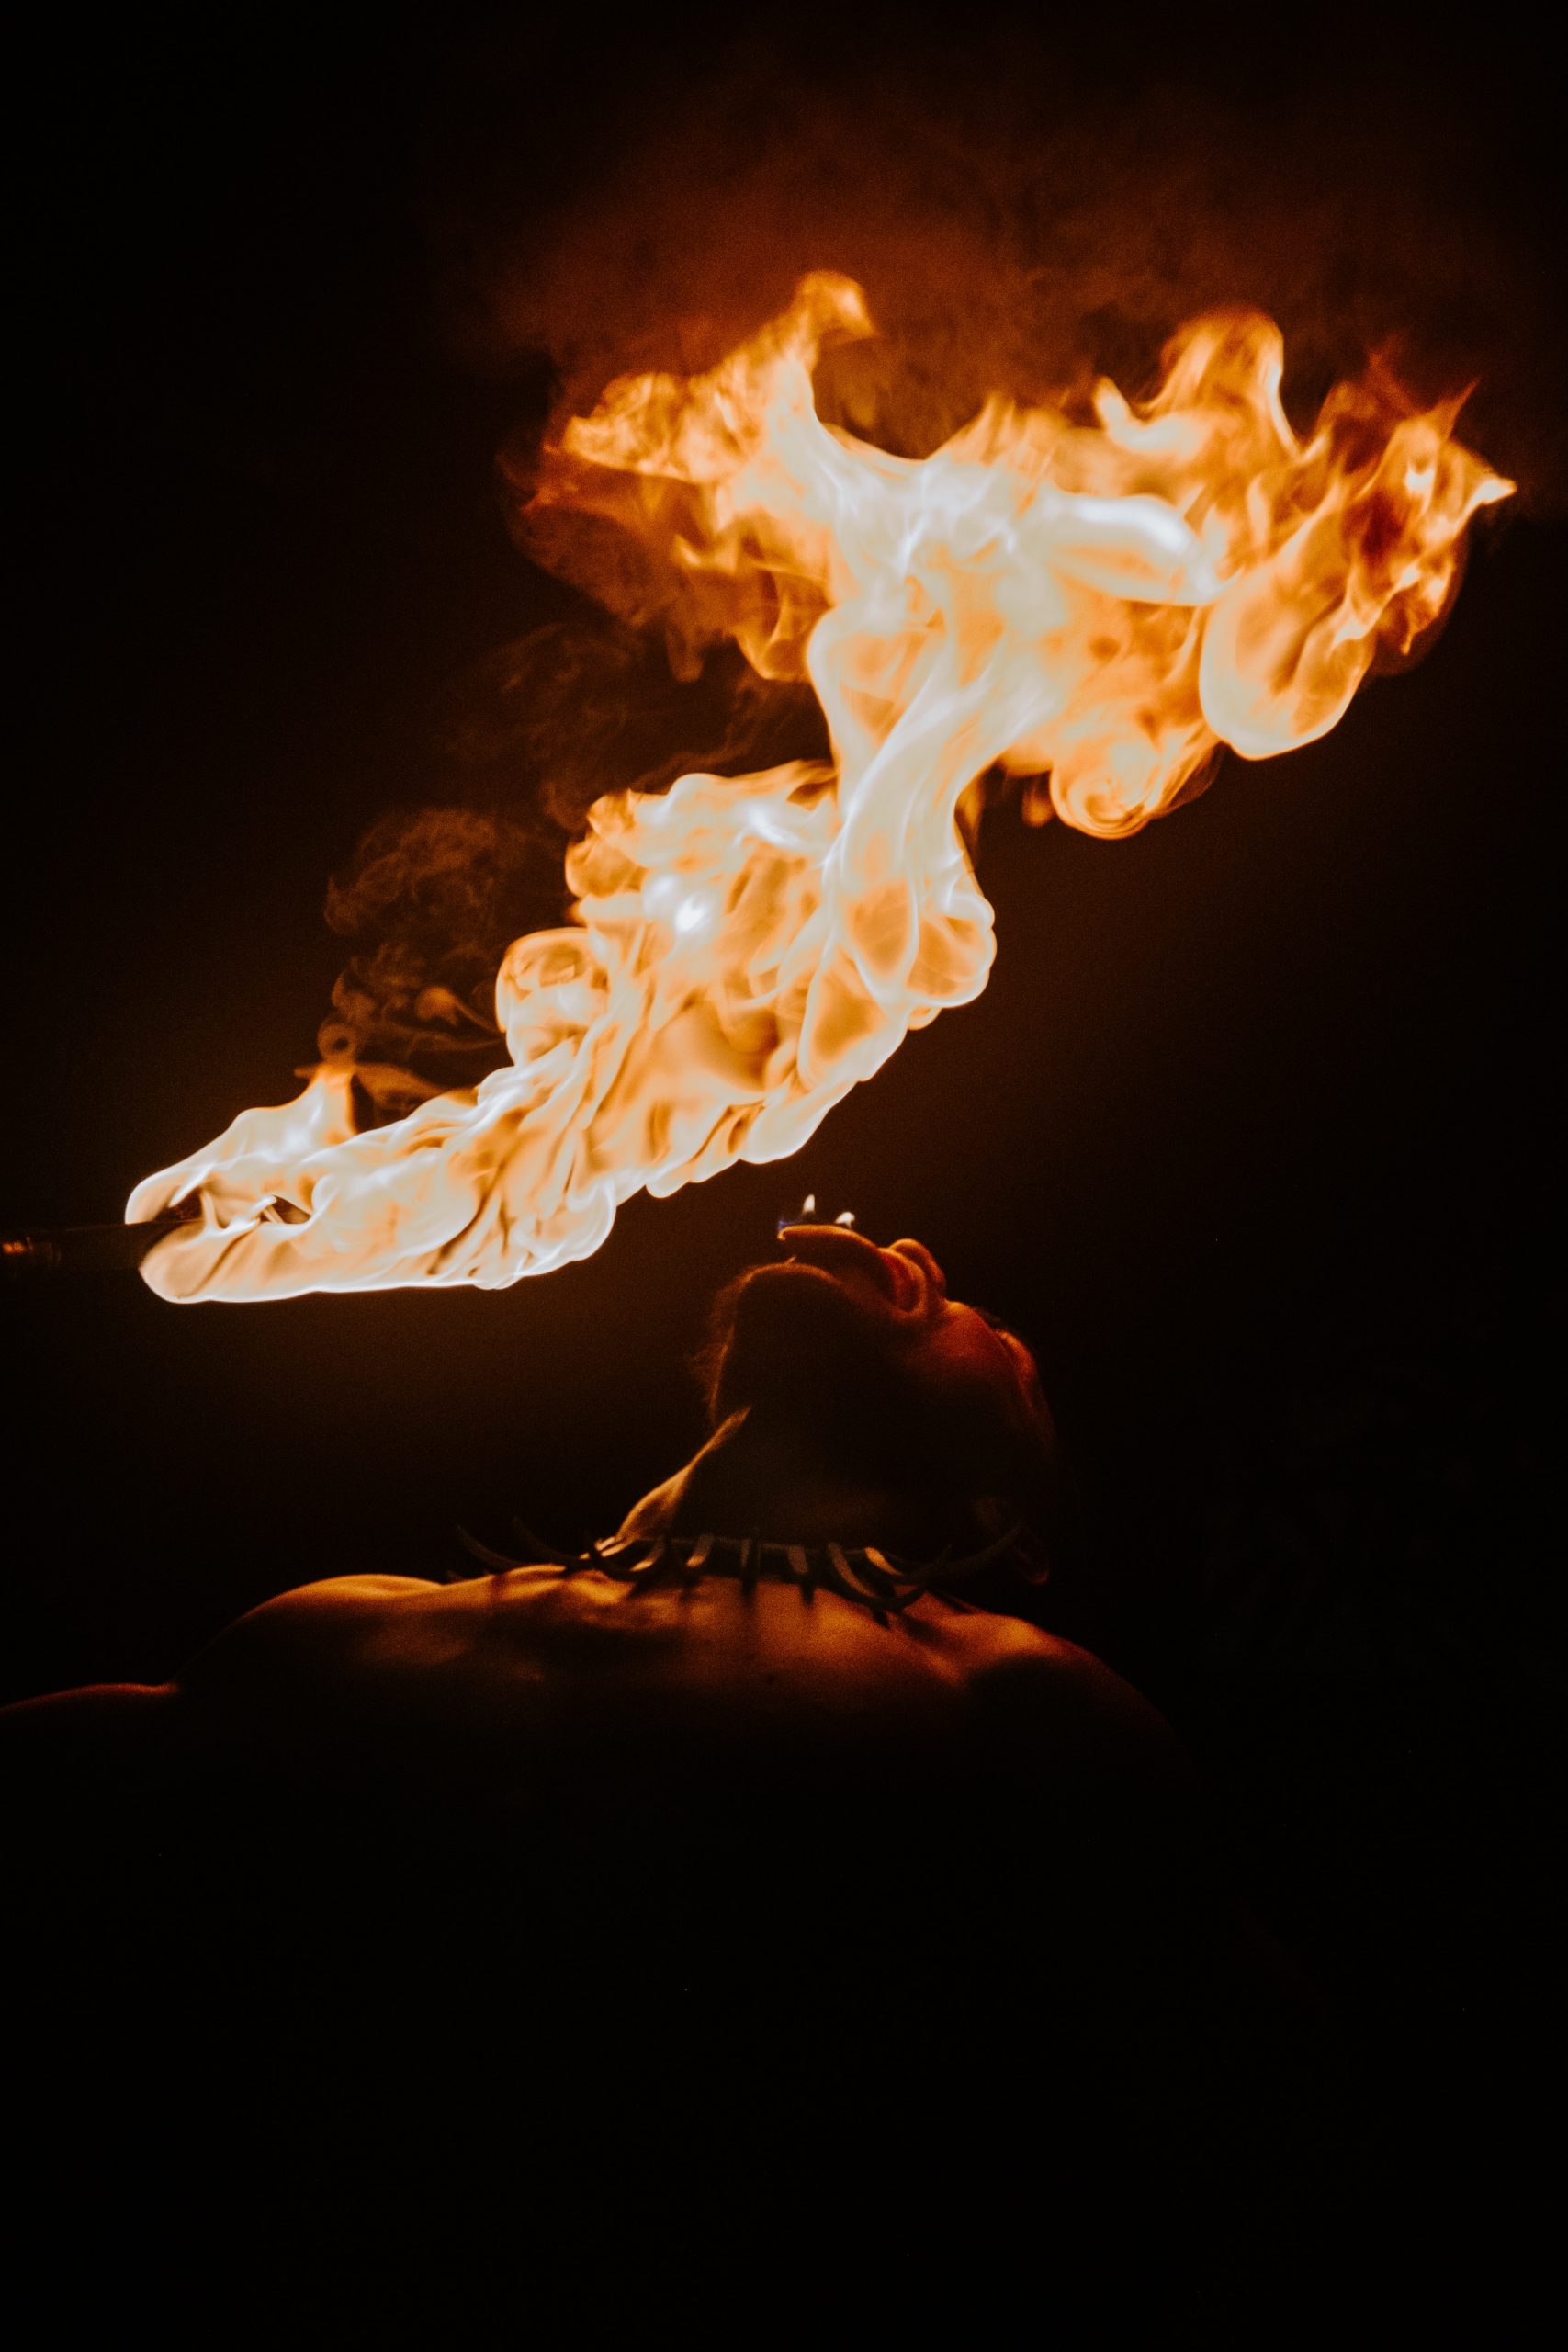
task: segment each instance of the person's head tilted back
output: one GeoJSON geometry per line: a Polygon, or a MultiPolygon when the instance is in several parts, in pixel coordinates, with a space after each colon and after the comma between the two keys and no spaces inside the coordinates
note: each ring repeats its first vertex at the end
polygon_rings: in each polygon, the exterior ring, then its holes
{"type": "Polygon", "coordinates": [[[784,1228],[782,1259],[747,1270],[716,1297],[698,1367],[711,1423],[717,1430],[739,1416],[782,1433],[831,1472],[905,1493],[921,1524],[945,1540],[974,1545],[1020,1521],[1048,1545],[1060,1515],[1055,1435],[1032,1355],[1023,1342],[993,1317],[950,1296],[942,1270],[923,1244],[904,1238],[883,1250],[846,1226],[804,1224],[784,1228]]]}

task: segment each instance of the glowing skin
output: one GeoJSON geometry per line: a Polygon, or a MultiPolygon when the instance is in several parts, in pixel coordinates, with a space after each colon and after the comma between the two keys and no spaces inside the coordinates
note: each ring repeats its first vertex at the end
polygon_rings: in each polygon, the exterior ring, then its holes
{"type": "Polygon", "coordinates": [[[839,1225],[785,1227],[780,1239],[791,1261],[825,1273],[863,1305],[867,1316],[897,1334],[900,1349],[933,1391],[984,1387],[1021,1429],[1033,1425],[1048,1439],[1049,1417],[1032,1355],[1013,1333],[970,1306],[950,1298],[943,1271],[926,1245],[907,1238],[881,1249],[853,1229],[839,1225]]]}
{"type": "MultiPolygon", "coordinates": [[[[644,1722],[651,1742],[691,1708],[711,1717],[716,1763],[728,1741],[810,1742],[829,1717],[859,1744],[957,1740],[998,1674],[1074,1690],[1158,1781],[1168,1780],[1175,1754],[1159,1720],[1095,1659],[1016,1619],[926,1599],[887,1622],[836,1594],[706,1579],[692,1591],[641,1591],[598,1574],[525,1567],[452,1587],[378,1575],[333,1578],[286,1593],[238,1622],[170,1685],[134,1694],[63,1694],[12,1712],[12,1736],[98,1727],[118,1742],[158,1725],[164,1743],[249,1747],[280,1763],[323,1753],[460,1789],[467,1775],[512,1805],[531,1803],[541,1736],[571,1748],[573,1773],[591,1778],[597,1733],[644,1722]]],[[[774,1387],[729,1411],[697,1454],[632,1510],[626,1531],[759,1529],[786,1540],[884,1544],[915,1557],[936,1548],[965,1499],[968,1455],[942,1456],[940,1432],[973,1425],[1031,1452],[1049,1445],[1050,1420],[1028,1351],[979,1312],[950,1297],[939,1261],[913,1238],[883,1249],[841,1225],[786,1227],[778,1261],[751,1270],[738,1286],[734,1345],[743,1339],[774,1387]],[[849,1363],[851,1381],[887,1374],[878,1419],[830,1385],[849,1363]],[[814,1420],[801,1408],[825,1380],[830,1408],[814,1420]]]]}
{"type": "MultiPolygon", "coordinates": [[[[90,1874],[95,1836],[162,1822],[164,1795],[215,1791],[218,1838],[285,1824],[282,1873],[256,1882],[259,1950],[273,1913],[304,1907],[316,1935],[323,1877],[339,1899],[338,1792],[393,1853],[398,1898],[444,1928],[453,1851],[481,1892],[492,1874],[525,1891],[520,1926],[532,1954],[558,1970],[586,1873],[613,1905],[605,1948],[631,1964],[660,1905],[702,1949],[716,1932],[715,1983],[788,1967],[791,1982],[927,1987],[981,1973],[1007,1988],[1048,1963],[1106,1993],[1108,2049],[1150,1995],[1173,2048],[1186,2048],[1188,2010],[1229,2018],[1300,1999],[1213,1877],[1188,1762],[1160,1716],[1095,1657],[1020,1619],[929,1592],[887,1613],[822,1585],[716,1575],[648,1582],[526,1566],[449,1586],[377,1573],[331,1578],[283,1593],[230,1627],[167,1685],[68,1691],[0,1712],[0,1742],[68,1814],[51,1850],[90,1874]],[[758,1901],[787,1951],[763,1951],[745,1928],[758,1901]],[[410,1829],[434,1821],[434,1849],[410,1829]]],[[[1022,1343],[950,1295],[932,1253],[910,1238],[883,1249],[842,1226],[786,1227],[781,1257],[735,1285],[716,1381],[739,1385],[707,1444],[628,1516],[631,1533],[757,1531],[775,1540],[879,1545],[919,1557],[996,1498],[973,1490],[976,1465],[1020,1471],[1050,1454],[1050,1418],[1022,1343]]],[[[506,2014],[521,2048],[539,2022],[525,2000],[506,2014]]],[[[647,2023],[615,2002],[609,2031],[622,2038],[647,2023]]],[[[773,2048],[765,2004],[755,2015],[761,2050],[773,2048]]],[[[558,2030],[553,1991],[542,2032],[558,2030]]]]}

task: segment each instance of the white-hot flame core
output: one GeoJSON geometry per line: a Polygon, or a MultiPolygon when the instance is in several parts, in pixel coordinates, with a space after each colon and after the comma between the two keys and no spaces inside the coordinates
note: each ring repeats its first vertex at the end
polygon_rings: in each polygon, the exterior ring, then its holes
{"type": "Polygon", "coordinates": [[[825,273],[804,280],[791,310],[705,377],[624,379],[551,451],[538,501],[595,509],[638,531],[681,570],[701,628],[731,636],[762,675],[808,678],[826,713],[833,758],[734,779],[688,774],[666,794],[604,797],[566,861],[575,922],[513,943],[498,973],[495,1008],[512,1058],[473,1090],[434,1096],[399,1122],[356,1134],[349,1070],[323,1065],[294,1103],[245,1113],[213,1144],[139,1185],[127,1216],[142,1221],[198,1193],[202,1218],[153,1250],[142,1271],[163,1296],[239,1300],[415,1283],[502,1285],[592,1253],[630,1193],[668,1193],[732,1163],[784,1158],[917,1027],[983,989],[994,952],[992,920],[958,824],[964,796],[996,766],[1049,783],[1049,806],[1076,828],[1114,837],[1168,809],[1223,743],[1255,760],[1308,742],[1335,725],[1381,647],[1403,652],[1444,608],[1470,515],[1511,488],[1451,437],[1454,404],[1420,413],[1378,375],[1335,392],[1304,446],[1282,412],[1279,331],[1252,312],[1204,318],[1176,339],[1158,395],[1139,407],[1102,382],[1092,424],[996,401],[931,458],[901,459],[820,422],[812,373],[824,340],[871,332],[858,288],[825,273]]]}

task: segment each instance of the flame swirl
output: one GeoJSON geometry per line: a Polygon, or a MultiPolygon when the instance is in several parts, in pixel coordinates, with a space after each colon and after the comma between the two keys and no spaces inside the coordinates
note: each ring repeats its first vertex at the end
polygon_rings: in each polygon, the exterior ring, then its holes
{"type": "Polygon", "coordinates": [[[567,860],[573,922],[513,942],[496,978],[496,1012],[512,1059],[473,1089],[437,1095],[396,1123],[356,1133],[348,1069],[322,1066],[293,1103],[243,1113],[216,1142],[141,1183],[127,1207],[133,1223],[198,1193],[203,1215],[152,1251],[142,1273],[164,1297],[243,1300],[415,1283],[502,1285],[592,1253],[632,1192],[665,1194],[731,1164],[784,1158],[916,1028],[983,990],[994,952],[992,913],[970,867],[960,816],[978,817],[977,783],[997,767],[1028,777],[1031,810],[1107,838],[1133,832],[1196,788],[1222,744],[1257,761],[1320,737],[1337,723],[1378,654],[1406,654],[1453,594],[1469,518],[1512,488],[1452,437],[1457,402],[1420,412],[1380,369],[1332,392],[1304,445],[1283,413],[1280,332],[1257,312],[1211,313],[1176,337],[1156,397],[1137,406],[1102,381],[1090,422],[995,401],[931,458],[899,458],[819,420],[812,371],[828,341],[873,332],[859,288],[823,272],[804,279],[789,310],[705,376],[625,378],[548,452],[536,502],[610,517],[677,567],[699,628],[730,637],[761,675],[808,679],[826,716],[833,757],[734,779],[688,774],[666,794],[604,797],[567,860]]]}

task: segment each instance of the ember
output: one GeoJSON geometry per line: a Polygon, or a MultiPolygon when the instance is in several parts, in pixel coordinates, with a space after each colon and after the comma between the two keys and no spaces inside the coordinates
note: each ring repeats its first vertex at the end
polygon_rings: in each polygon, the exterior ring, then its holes
{"type": "Polygon", "coordinates": [[[762,676],[808,679],[827,717],[833,758],[736,778],[688,774],[666,794],[604,797],[567,861],[575,923],[514,941],[498,973],[495,1005],[512,1059],[474,1089],[438,1094],[393,1124],[356,1133],[350,1069],[322,1066],[293,1103],[243,1113],[218,1141],[141,1184],[127,1211],[139,1223],[198,1196],[202,1217],[151,1251],[143,1272],[164,1297],[247,1299],[413,1283],[501,1285],[592,1254],[633,1192],[666,1194],[732,1164],[789,1156],[910,1031],[983,990],[994,952],[992,917],[964,847],[989,771],[1026,777],[1026,808],[1105,838],[1133,832],[1201,787],[1222,745],[1258,761],[1331,729],[1379,654],[1407,654],[1453,593],[1467,522],[1512,488],[1452,437],[1457,401],[1420,413],[1382,369],[1333,391],[1304,444],[1284,416],[1279,331],[1256,312],[1214,313],[1175,338],[1156,396],[1137,406],[1102,381],[1091,423],[995,401],[930,458],[901,459],[819,421],[812,369],[826,344],[873,332],[859,288],[838,276],[806,278],[791,308],[705,376],[623,379],[547,452],[536,509],[587,511],[628,530],[682,577],[696,641],[728,636],[762,676]]]}

